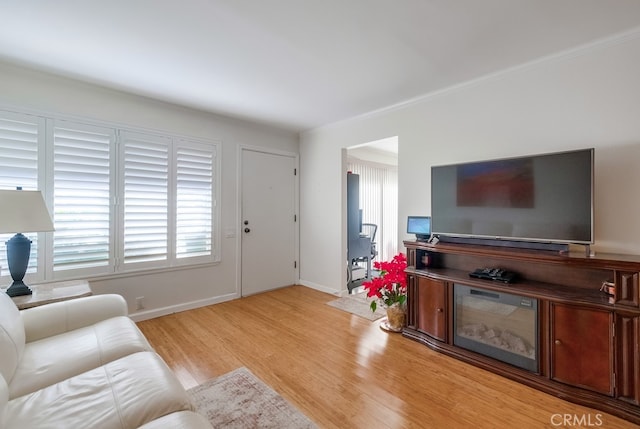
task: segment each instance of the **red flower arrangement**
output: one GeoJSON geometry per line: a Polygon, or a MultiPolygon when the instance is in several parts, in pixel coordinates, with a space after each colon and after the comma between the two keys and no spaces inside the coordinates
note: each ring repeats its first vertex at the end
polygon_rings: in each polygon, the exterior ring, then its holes
{"type": "Polygon", "coordinates": [[[374,268],[381,271],[380,276],[373,279],[362,284],[367,292],[367,297],[377,298],[370,303],[371,311],[375,312],[377,308],[377,300],[389,307],[396,303],[402,305],[406,302],[407,296],[407,288],[405,270],[407,266],[405,254],[399,252],[391,261],[385,262],[374,262],[374,268]]]}

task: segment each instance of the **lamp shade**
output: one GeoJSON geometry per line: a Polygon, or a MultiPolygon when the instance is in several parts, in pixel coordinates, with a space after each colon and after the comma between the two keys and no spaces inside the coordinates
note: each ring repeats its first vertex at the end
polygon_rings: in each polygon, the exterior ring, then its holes
{"type": "Polygon", "coordinates": [[[0,233],[34,232],[49,231],[53,231],[54,227],[50,215],[40,191],[12,190],[0,190],[0,233]]]}

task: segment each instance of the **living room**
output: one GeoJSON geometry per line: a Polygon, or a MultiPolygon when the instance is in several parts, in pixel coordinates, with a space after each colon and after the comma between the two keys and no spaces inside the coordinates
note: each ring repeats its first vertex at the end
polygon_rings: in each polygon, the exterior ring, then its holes
{"type": "MultiPolygon", "coordinates": [[[[188,107],[175,102],[135,94],[124,88],[108,88],[101,83],[61,76],[6,58],[0,64],[0,109],[108,123],[189,136],[219,143],[221,154],[219,242],[219,261],[191,268],[91,277],[91,286],[95,294],[117,293],[123,296],[135,321],[233,300],[241,297],[238,180],[239,168],[238,154],[241,147],[261,148],[299,155],[299,285],[335,296],[346,291],[346,253],[345,196],[346,152],[347,147],[398,135],[398,179],[399,183],[398,228],[400,242],[408,237],[404,230],[407,216],[430,214],[430,166],[595,147],[595,251],[640,255],[640,202],[632,196],[635,185],[640,182],[640,173],[634,162],[640,155],[640,125],[637,120],[640,109],[640,31],[636,23],[601,37],[578,41],[569,48],[541,54],[501,70],[491,70],[401,103],[383,107],[309,129],[296,129],[188,107]],[[136,309],[136,298],[145,297],[143,310],[136,309]]],[[[3,267],[3,285],[9,279],[3,267]]]]}

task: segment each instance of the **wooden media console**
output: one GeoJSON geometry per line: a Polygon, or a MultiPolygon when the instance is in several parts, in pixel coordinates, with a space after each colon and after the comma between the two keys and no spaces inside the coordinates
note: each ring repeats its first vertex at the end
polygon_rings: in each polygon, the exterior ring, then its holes
{"type": "MultiPolygon", "coordinates": [[[[402,334],[438,351],[569,401],[607,412],[640,425],[640,256],[599,254],[595,256],[549,251],[446,243],[432,244],[415,241],[404,241],[407,251],[408,323],[402,334]],[[517,297],[519,303],[503,305],[536,313],[531,330],[520,336],[509,331],[509,325],[515,328],[515,321],[504,319],[508,329],[491,327],[492,322],[480,323],[476,318],[467,331],[479,331],[478,336],[490,337],[489,341],[500,343],[505,335],[519,348],[535,351],[535,364],[519,366],[482,351],[484,345],[475,351],[460,342],[461,326],[456,327],[456,317],[470,312],[465,307],[459,291],[470,290],[481,298],[486,295],[488,301],[501,295],[517,297]],[[513,283],[471,278],[469,273],[480,267],[493,267],[518,273],[513,283]],[[602,292],[603,283],[613,295],[602,292]]],[[[507,309],[496,320],[514,312],[507,309]]]]}

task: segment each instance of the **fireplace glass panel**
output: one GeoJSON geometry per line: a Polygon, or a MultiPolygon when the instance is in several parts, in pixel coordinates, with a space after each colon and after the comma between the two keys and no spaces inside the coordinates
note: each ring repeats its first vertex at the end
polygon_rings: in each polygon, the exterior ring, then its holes
{"type": "Polygon", "coordinates": [[[538,372],[537,315],[537,299],[454,284],[455,297],[454,320],[454,344],[459,346],[534,372],[538,372]]]}

